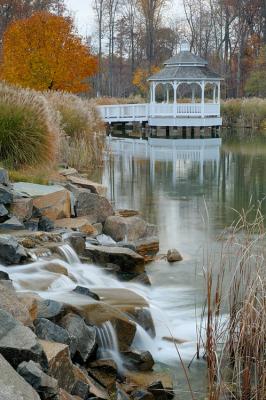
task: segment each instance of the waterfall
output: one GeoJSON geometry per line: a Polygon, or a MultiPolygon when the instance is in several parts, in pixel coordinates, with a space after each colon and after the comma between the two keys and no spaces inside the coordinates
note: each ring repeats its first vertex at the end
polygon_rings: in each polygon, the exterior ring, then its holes
{"type": "Polygon", "coordinates": [[[70,264],[75,264],[80,263],[80,260],[77,254],[74,250],[70,245],[65,243],[65,244],[59,247],[58,248],[59,252],[63,255],[66,261],[70,264]]]}
{"type": "Polygon", "coordinates": [[[119,372],[121,372],[123,368],[123,365],[120,353],[119,348],[116,331],[110,321],[107,321],[97,328],[97,335],[99,343],[99,349],[100,357],[104,359],[105,358],[109,358],[113,359],[116,363],[119,372]]]}

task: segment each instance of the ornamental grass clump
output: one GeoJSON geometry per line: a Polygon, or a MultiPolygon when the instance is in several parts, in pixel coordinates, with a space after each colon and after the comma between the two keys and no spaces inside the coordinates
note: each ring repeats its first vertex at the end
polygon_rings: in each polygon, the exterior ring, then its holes
{"type": "Polygon", "coordinates": [[[95,104],[93,100],[88,100],[63,92],[46,92],[45,95],[52,107],[60,114],[61,128],[64,134],[60,141],[60,161],[78,169],[91,169],[102,164],[105,145],[105,128],[104,123],[97,111],[95,104]]]}
{"type": "Polygon", "coordinates": [[[58,138],[60,134],[60,130],[56,115],[53,112],[45,98],[39,93],[32,90],[22,89],[7,85],[4,83],[0,83],[0,156],[2,164],[8,167],[17,169],[26,166],[31,166],[53,164],[56,160],[56,153],[58,138]]]}
{"type": "Polygon", "coordinates": [[[232,127],[237,126],[243,128],[261,129],[265,129],[266,123],[266,99],[257,98],[253,98],[233,99],[226,100],[221,103],[221,113],[223,120],[224,125],[232,127]]]}

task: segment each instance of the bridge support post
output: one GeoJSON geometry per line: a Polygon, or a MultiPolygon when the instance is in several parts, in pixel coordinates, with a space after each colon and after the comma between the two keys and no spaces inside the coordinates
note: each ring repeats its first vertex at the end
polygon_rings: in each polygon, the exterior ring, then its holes
{"type": "Polygon", "coordinates": [[[203,126],[201,126],[200,129],[200,138],[204,138],[205,132],[205,130],[203,126]]]}
{"type": "Polygon", "coordinates": [[[195,127],[191,127],[191,139],[194,139],[195,137],[195,127]]]}
{"type": "Polygon", "coordinates": [[[187,135],[187,131],[186,133],[187,129],[184,125],[182,128],[182,138],[185,139],[186,139],[187,135]]]}
{"type": "Polygon", "coordinates": [[[169,126],[166,126],[166,137],[169,138],[170,136],[170,130],[169,126]]]}
{"type": "Polygon", "coordinates": [[[215,128],[213,125],[211,128],[211,137],[214,138],[215,138],[215,128]]]}
{"type": "Polygon", "coordinates": [[[124,122],[122,122],[122,127],[121,131],[122,129],[122,134],[125,135],[126,133],[126,123],[124,122]]]}

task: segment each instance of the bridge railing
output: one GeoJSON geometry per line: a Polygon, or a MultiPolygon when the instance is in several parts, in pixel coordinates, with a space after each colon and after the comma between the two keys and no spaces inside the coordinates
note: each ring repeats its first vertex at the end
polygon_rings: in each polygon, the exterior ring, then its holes
{"type": "Polygon", "coordinates": [[[148,121],[149,117],[171,117],[171,118],[192,116],[197,117],[215,116],[220,117],[220,105],[211,103],[180,103],[178,104],[153,103],[149,104],[132,104],[110,105],[97,106],[103,118],[107,121],[148,121]]]}

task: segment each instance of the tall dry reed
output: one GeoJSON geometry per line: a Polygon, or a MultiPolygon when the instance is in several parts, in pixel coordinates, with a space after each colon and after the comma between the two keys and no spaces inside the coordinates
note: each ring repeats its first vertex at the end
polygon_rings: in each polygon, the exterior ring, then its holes
{"type": "Polygon", "coordinates": [[[251,209],[248,213],[241,213],[238,223],[231,227],[230,232],[223,244],[220,254],[207,257],[205,273],[206,289],[206,338],[205,347],[208,370],[209,400],[230,399],[253,400],[265,400],[266,396],[266,263],[264,218],[258,209],[255,219],[251,221],[251,209]]]}
{"type": "Polygon", "coordinates": [[[266,99],[256,98],[244,98],[242,99],[229,99],[221,103],[221,114],[223,118],[223,123],[227,126],[238,126],[244,128],[249,127],[253,129],[266,129],[266,99]]]}

